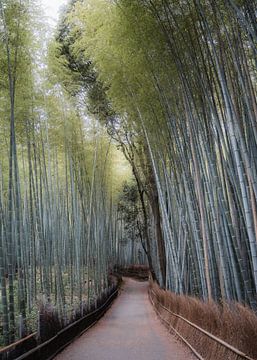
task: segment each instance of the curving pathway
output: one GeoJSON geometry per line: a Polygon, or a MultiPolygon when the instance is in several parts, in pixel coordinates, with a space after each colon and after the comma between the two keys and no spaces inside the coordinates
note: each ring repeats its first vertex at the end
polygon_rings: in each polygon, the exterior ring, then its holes
{"type": "Polygon", "coordinates": [[[117,298],[112,306],[99,322],[71,344],[56,357],[55,360],[192,360],[196,359],[187,348],[172,336],[160,322],[155,313],[148,299],[147,288],[147,282],[139,282],[125,277],[121,295],[117,298]]]}

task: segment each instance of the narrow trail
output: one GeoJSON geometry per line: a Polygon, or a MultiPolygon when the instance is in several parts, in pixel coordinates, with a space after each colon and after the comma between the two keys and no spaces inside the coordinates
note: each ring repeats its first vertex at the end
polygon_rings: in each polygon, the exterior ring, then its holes
{"type": "Polygon", "coordinates": [[[125,277],[122,293],[104,316],[96,325],[76,340],[58,355],[54,360],[176,360],[192,360],[196,359],[189,350],[171,335],[160,322],[155,313],[148,299],[147,288],[148,284],[145,282],[139,282],[125,277]]]}

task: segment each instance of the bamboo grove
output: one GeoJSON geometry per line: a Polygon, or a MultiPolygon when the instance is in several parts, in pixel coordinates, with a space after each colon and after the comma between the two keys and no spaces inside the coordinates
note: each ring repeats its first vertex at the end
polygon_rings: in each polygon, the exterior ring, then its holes
{"type": "Polygon", "coordinates": [[[48,30],[42,21],[40,8],[36,0],[0,0],[0,285],[0,343],[5,345],[36,329],[39,307],[53,308],[66,325],[74,312],[83,315],[85,308],[108,288],[108,275],[115,265],[148,264],[152,275],[161,286],[178,294],[193,295],[207,301],[237,301],[257,310],[257,153],[256,54],[257,34],[255,1],[248,0],[71,0],[61,18],[53,39],[49,43],[48,30]],[[130,166],[119,163],[119,156],[130,166]]]}
{"type": "Polygon", "coordinates": [[[112,204],[110,183],[112,175],[110,166],[113,149],[102,128],[94,119],[90,121],[48,70],[46,54],[47,39],[43,36],[48,32],[39,19],[40,9],[36,3],[30,1],[0,0],[0,144],[1,148],[0,167],[0,286],[1,300],[0,305],[1,326],[0,345],[9,344],[16,339],[37,330],[38,312],[40,308],[45,307],[55,312],[65,325],[75,315],[83,313],[109,286],[107,277],[109,268],[113,264],[116,245],[115,220],[115,208],[112,204]]]}
{"type": "Polygon", "coordinates": [[[120,0],[114,1],[98,0],[73,3],[65,20],[71,31],[71,53],[92,61],[97,79],[102,88],[95,96],[95,107],[106,123],[110,133],[118,142],[131,165],[142,201],[146,203],[148,218],[146,240],[149,265],[161,285],[177,293],[194,294],[203,299],[224,300],[234,300],[248,304],[256,310],[257,271],[256,162],[257,147],[256,126],[256,8],[253,0],[208,1],[188,0],[120,0]],[[101,91],[107,96],[100,109],[99,102],[101,91]]]}

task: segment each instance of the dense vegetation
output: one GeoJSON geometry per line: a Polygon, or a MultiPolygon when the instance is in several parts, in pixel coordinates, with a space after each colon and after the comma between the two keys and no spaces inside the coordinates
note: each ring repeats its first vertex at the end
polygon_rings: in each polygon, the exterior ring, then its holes
{"type": "Polygon", "coordinates": [[[99,295],[107,285],[108,272],[113,265],[148,261],[151,272],[161,286],[178,294],[195,295],[204,300],[235,301],[257,308],[257,155],[256,52],[257,36],[255,3],[251,0],[129,0],[72,0],[63,15],[53,40],[48,47],[48,58],[43,57],[46,47],[44,32],[32,1],[0,0],[0,135],[1,139],[0,216],[0,248],[1,314],[3,321],[3,340],[5,344],[14,340],[18,314],[27,328],[30,323],[24,320],[34,313],[39,302],[50,302],[57,307],[60,316],[77,305],[83,310],[82,303],[99,295]],[[134,178],[127,172],[128,181],[123,185],[123,178],[115,172],[115,157],[119,156],[116,145],[130,166],[134,178]]]}
{"type": "Polygon", "coordinates": [[[30,1],[0,1],[0,37],[0,144],[1,148],[0,171],[0,224],[1,334],[0,343],[8,344],[16,338],[37,329],[38,311],[40,307],[51,307],[61,319],[70,318],[75,311],[83,314],[85,302],[94,301],[108,286],[108,269],[115,262],[116,240],[115,224],[117,217],[113,197],[119,181],[118,165],[111,167],[112,159],[117,151],[108,139],[100,124],[94,118],[88,119],[82,107],[65,90],[50,70],[50,61],[44,55],[47,45],[45,35],[46,27],[39,20],[39,8],[30,1]]]}
{"type": "Polygon", "coordinates": [[[87,63],[90,71],[94,73],[95,80],[90,82],[84,79],[89,89],[90,107],[99,112],[99,118],[105,119],[110,134],[117,140],[131,165],[143,200],[146,204],[147,218],[152,218],[154,232],[148,235],[148,260],[161,285],[179,293],[194,294],[206,299],[234,299],[256,307],[257,263],[256,240],[256,67],[256,29],[254,3],[250,1],[114,1],[96,0],[75,3],[63,21],[66,31],[63,36],[58,38],[57,55],[61,59],[65,58],[70,66],[70,57],[87,63]]]}

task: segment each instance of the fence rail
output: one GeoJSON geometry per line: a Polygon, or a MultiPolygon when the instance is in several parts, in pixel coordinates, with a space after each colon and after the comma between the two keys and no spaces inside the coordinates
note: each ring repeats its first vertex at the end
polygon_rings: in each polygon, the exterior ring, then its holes
{"type": "Polygon", "coordinates": [[[94,310],[83,317],[77,320],[67,326],[61,330],[54,336],[40,344],[33,347],[33,348],[21,355],[15,356],[10,352],[15,352],[15,346],[24,344],[28,339],[35,339],[37,333],[34,333],[25,338],[18,341],[8,346],[1,350],[0,355],[0,360],[9,360],[13,359],[20,360],[51,360],[61,351],[75,339],[95,324],[98,320],[107,310],[117,296],[119,289],[118,285],[111,290],[111,294],[105,299],[104,303],[94,310]]]}
{"type": "Polygon", "coordinates": [[[218,343],[224,347],[238,356],[243,359],[251,360],[255,360],[244,353],[219,338],[218,338],[209,332],[188,320],[182,316],[173,312],[162,304],[158,299],[157,296],[156,292],[152,289],[149,288],[149,297],[152,304],[156,312],[163,322],[164,321],[176,334],[192,351],[197,357],[197,358],[201,360],[205,360],[189,342],[172,326],[170,322],[163,318],[156,308],[152,297],[151,294],[153,294],[158,305],[170,314],[175,317],[180,319],[186,323],[211,339],[217,343],[218,343]]]}
{"type": "Polygon", "coordinates": [[[34,332],[29,335],[21,339],[20,339],[13,343],[7,346],[0,349],[0,360],[10,359],[12,358],[11,353],[14,352],[19,353],[19,350],[16,350],[22,348],[27,350],[28,351],[35,346],[36,346],[37,342],[36,340],[37,334],[37,332],[34,332]]]}

